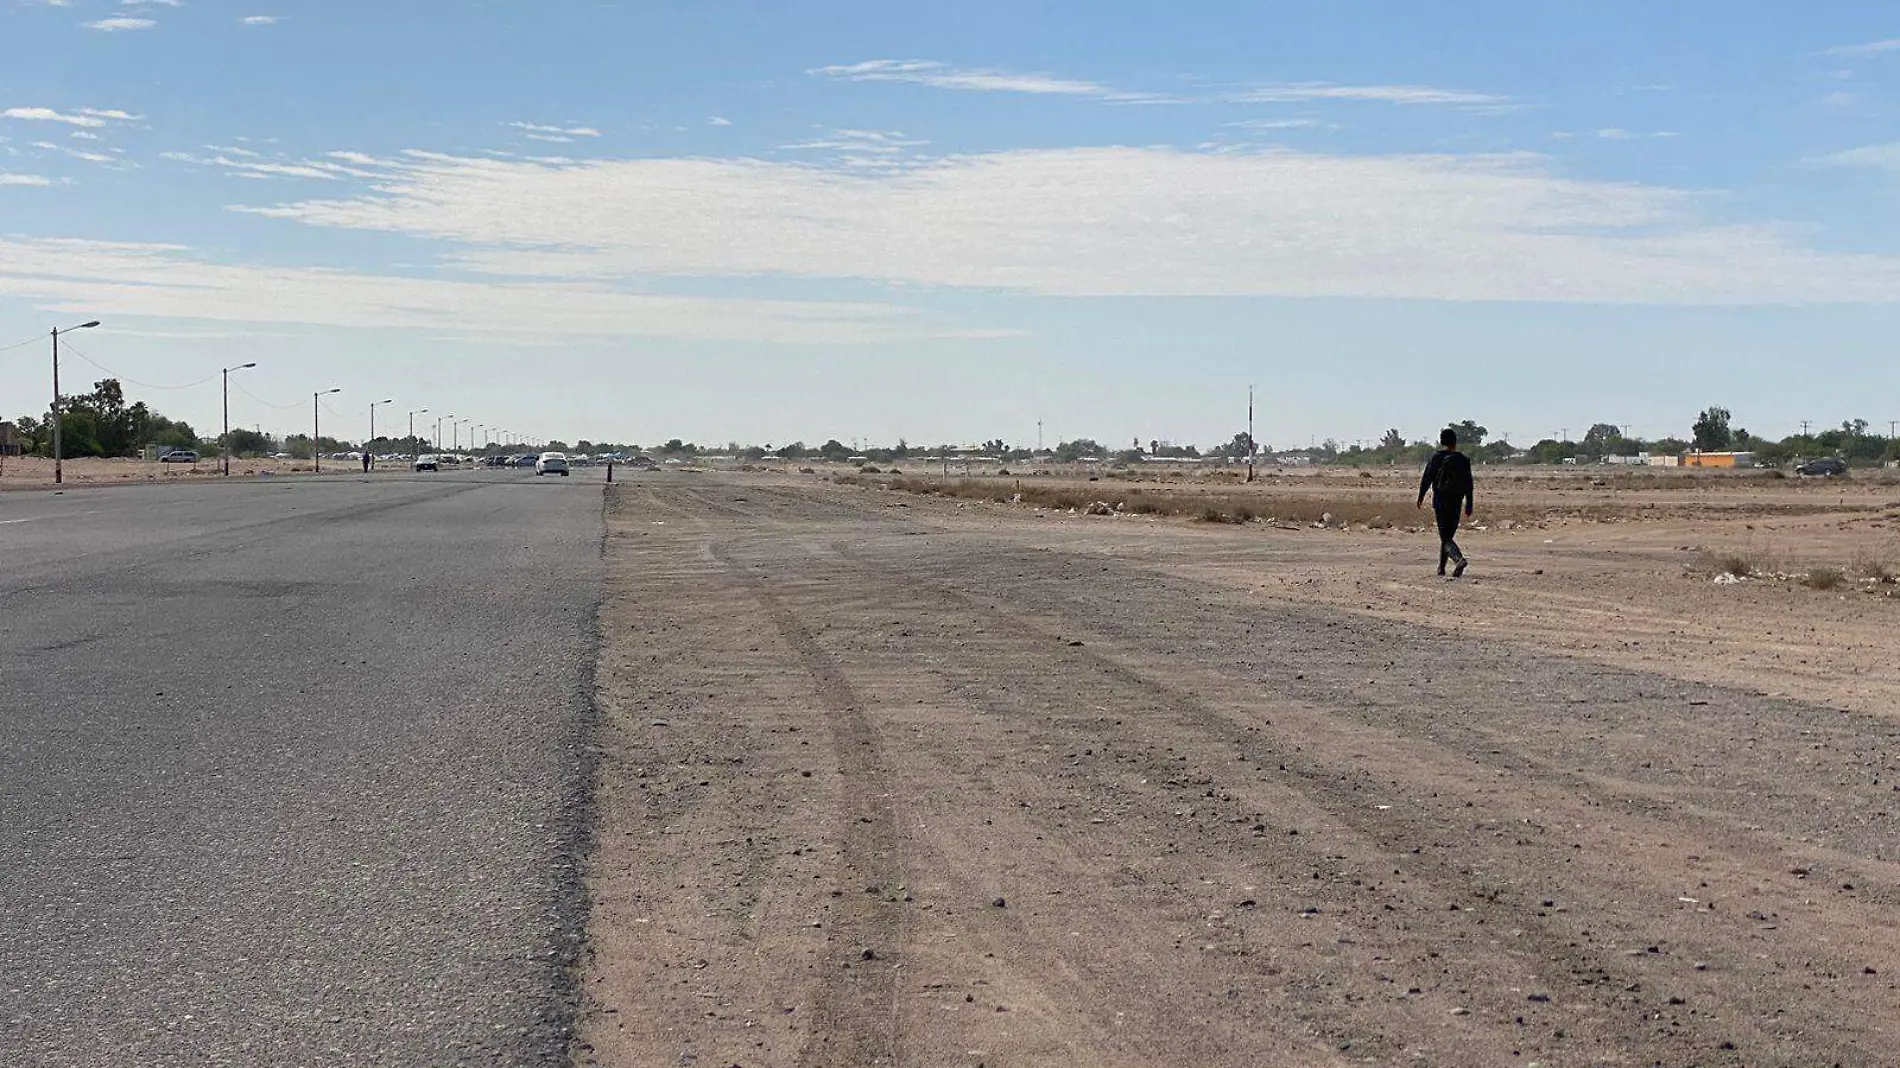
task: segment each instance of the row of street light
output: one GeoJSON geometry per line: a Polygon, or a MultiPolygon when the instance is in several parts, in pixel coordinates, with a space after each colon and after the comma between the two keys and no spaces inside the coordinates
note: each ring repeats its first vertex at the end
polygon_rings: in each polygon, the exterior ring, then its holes
{"type": "MultiPolygon", "coordinates": [[[[56,484],[63,484],[63,409],[60,388],[59,338],[62,333],[97,328],[102,324],[95,320],[69,328],[52,330],[52,446],[56,484]]],[[[220,469],[223,477],[230,474],[229,380],[231,372],[255,368],[255,361],[221,369],[222,403],[222,434],[220,438],[220,469]]],[[[471,426],[470,445],[472,449],[477,431],[488,429],[509,438],[508,432],[449,414],[437,416],[434,441],[439,448],[443,421],[448,421],[455,438],[454,450],[460,449],[459,424],[471,426]]],[[[312,442],[315,470],[321,471],[320,422],[322,397],[342,392],[341,387],[313,392],[312,403],[313,429],[312,442]]],[[[363,447],[366,452],[375,438],[375,416],[377,407],[394,403],[393,397],[369,404],[369,435],[363,447]]],[[[429,413],[426,407],[408,412],[409,438],[413,451],[419,454],[419,443],[415,436],[415,416],[429,413]]]]}

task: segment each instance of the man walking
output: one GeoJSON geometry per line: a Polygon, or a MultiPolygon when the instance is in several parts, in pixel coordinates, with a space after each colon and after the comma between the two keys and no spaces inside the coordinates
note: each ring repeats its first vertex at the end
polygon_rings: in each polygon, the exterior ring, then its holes
{"type": "Polygon", "coordinates": [[[364,473],[370,473],[372,466],[372,455],[369,447],[366,442],[362,449],[361,460],[364,473]]]}
{"type": "Polygon", "coordinates": [[[1459,451],[1457,435],[1453,429],[1447,428],[1440,434],[1441,447],[1431,458],[1424,470],[1419,488],[1418,507],[1423,508],[1427,491],[1431,493],[1441,545],[1437,574],[1444,577],[1447,562],[1456,561],[1450,577],[1458,578],[1465,572],[1468,562],[1455,541],[1461,513],[1467,518],[1471,517],[1474,504],[1474,482],[1469,459],[1459,451]]]}

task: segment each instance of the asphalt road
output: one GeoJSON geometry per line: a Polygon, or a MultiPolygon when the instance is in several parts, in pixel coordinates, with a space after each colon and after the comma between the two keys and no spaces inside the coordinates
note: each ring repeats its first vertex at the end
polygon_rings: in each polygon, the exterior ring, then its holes
{"type": "Polygon", "coordinates": [[[576,865],[584,835],[602,521],[599,480],[483,472],[0,494],[0,1065],[35,1066],[563,1064],[574,1005],[569,969],[585,921],[576,865]]]}

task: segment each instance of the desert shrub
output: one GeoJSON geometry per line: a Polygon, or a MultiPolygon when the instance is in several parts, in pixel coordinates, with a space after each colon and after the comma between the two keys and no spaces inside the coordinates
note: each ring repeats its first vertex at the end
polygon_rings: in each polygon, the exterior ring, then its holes
{"type": "Polygon", "coordinates": [[[1843,586],[1847,578],[1840,568],[1823,566],[1811,569],[1803,579],[1803,584],[1816,590],[1834,590],[1843,586]]]}
{"type": "Polygon", "coordinates": [[[878,474],[882,473],[879,467],[867,463],[859,468],[860,473],[867,474],[878,474]]]}
{"type": "Polygon", "coordinates": [[[1731,575],[1738,578],[1745,578],[1754,574],[1756,570],[1753,562],[1747,556],[1737,553],[1723,553],[1714,555],[1711,559],[1711,567],[1718,573],[1731,575]]]}

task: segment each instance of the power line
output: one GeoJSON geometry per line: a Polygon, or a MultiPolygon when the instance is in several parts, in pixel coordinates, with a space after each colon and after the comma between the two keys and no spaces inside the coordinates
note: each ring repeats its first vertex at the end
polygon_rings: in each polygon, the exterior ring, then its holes
{"type": "Polygon", "coordinates": [[[121,374],[91,358],[75,348],[68,342],[62,347],[62,351],[78,357],[82,360],[122,382],[146,389],[163,390],[180,390],[194,388],[217,378],[216,372],[195,382],[182,385],[161,385],[137,381],[121,374]]]}
{"type": "Polygon", "coordinates": [[[20,342],[4,346],[0,346],[0,352],[5,352],[35,344],[47,339],[43,336],[37,336],[20,342]]]}
{"type": "Polygon", "coordinates": [[[259,397],[250,391],[237,381],[233,381],[230,385],[254,401],[268,408],[279,410],[287,410],[301,407],[300,400],[289,404],[274,404],[259,397]]]}

